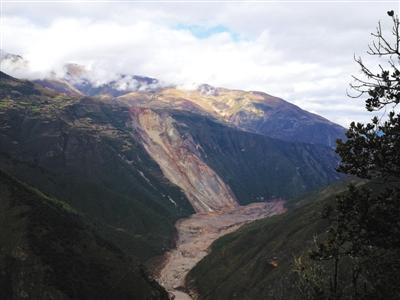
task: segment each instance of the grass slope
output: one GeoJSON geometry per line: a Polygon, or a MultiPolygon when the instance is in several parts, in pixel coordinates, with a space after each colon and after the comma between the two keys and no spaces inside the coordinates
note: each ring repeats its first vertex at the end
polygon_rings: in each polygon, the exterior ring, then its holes
{"type": "Polygon", "coordinates": [[[299,204],[290,203],[291,209],[285,214],[257,221],[245,226],[233,233],[218,239],[212,246],[211,253],[200,262],[190,272],[187,278],[187,284],[190,289],[195,291],[199,294],[201,299],[216,299],[220,300],[227,299],[296,299],[296,291],[290,283],[293,257],[301,254],[312,245],[314,236],[324,231],[327,225],[321,218],[322,205],[334,200],[335,196],[346,189],[346,184],[341,183],[323,189],[297,200],[299,204]]]}
{"type": "Polygon", "coordinates": [[[20,299],[44,300],[49,299],[139,299],[168,299],[166,292],[155,282],[149,279],[142,268],[138,264],[116,247],[99,236],[91,225],[85,221],[77,212],[64,202],[46,196],[38,191],[23,184],[0,170],[0,280],[1,300],[20,299]]]}
{"type": "Polygon", "coordinates": [[[101,228],[100,233],[117,244],[128,253],[133,254],[145,260],[163,253],[171,244],[175,231],[174,224],[177,219],[188,215],[194,211],[180,189],[166,180],[158,166],[148,155],[130,127],[129,108],[110,101],[103,101],[99,99],[71,97],[57,94],[26,81],[18,80],[1,73],[0,112],[0,167],[20,180],[64,201],[89,218],[101,228]],[[170,201],[168,197],[172,198],[175,202],[170,201]]]}

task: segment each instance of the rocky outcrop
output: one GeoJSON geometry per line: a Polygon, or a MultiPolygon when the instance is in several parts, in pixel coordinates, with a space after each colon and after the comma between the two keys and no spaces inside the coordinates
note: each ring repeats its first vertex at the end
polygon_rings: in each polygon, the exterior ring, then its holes
{"type": "Polygon", "coordinates": [[[131,113],[135,130],[139,133],[145,148],[150,155],[159,165],[165,177],[182,189],[192,205],[196,212],[208,212],[234,208],[238,205],[235,197],[231,190],[217,174],[205,163],[201,159],[200,150],[200,146],[194,142],[190,135],[183,136],[176,128],[175,121],[166,111],[161,113],[150,109],[142,108],[131,108],[131,113]]]}

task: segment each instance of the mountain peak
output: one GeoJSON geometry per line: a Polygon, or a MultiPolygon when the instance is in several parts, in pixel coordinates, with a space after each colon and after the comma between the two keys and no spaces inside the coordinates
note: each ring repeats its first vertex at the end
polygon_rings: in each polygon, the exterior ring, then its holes
{"type": "Polygon", "coordinates": [[[18,77],[26,71],[29,67],[29,62],[22,57],[22,56],[10,53],[7,52],[2,49],[0,49],[0,55],[1,71],[14,75],[19,75],[18,77]]]}
{"type": "Polygon", "coordinates": [[[65,76],[67,77],[74,78],[81,78],[88,75],[88,71],[85,66],[75,63],[66,63],[63,68],[65,72],[65,76]]]}
{"type": "Polygon", "coordinates": [[[218,94],[218,89],[208,84],[202,84],[198,86],[197,91],[200,92],[201,95],[206,96],[217,96],[218,94]]]}

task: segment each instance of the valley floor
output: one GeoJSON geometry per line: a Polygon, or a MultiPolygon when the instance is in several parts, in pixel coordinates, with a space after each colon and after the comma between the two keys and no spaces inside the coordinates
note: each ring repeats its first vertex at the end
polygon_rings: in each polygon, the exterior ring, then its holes
{"type": "Polygon", "coordinates": [[[183,292],[185,285],[185,278],[188,273],[203,257],[207,255],[209,247],[215,240],[224,235],[238,229],[242,225],[255,220],[282,213],[285,211],[283,200],[275,200],[270,202],[255,203],[245,206],[240,206],[232,210],[220,212],[206,213],[198,213],[193,215],[188,218],[179,220],[176,224],[178,234],[178,238],[175,249],[173,249],[166,254],[165,262],[159,274],[158,280],[160,284],[166,288],[171,294],[175,296],[175,300],[185,300],[192,299],[189,295],[183,292]]]}

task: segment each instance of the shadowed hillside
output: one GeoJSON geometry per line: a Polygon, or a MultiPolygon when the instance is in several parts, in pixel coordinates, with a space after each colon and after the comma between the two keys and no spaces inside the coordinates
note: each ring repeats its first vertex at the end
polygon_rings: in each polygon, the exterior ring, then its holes
{"type": "MultiPolygon", "coordinates": [[[[113,244],[121,250],[124,255],[153,267],[161,255],[173,247],[176,234],[175,222],[190,215],[195,211],[211,213],[228,210],[239,205],[279,198],[292,198],[340,179],[335,170],[337,159],[331,148],[321,145],[288,142],[243,130],[203,111],[172,109],[165,107],[144,107],[136,102],[120,98],[83,96],[75,93],[61,94],[54,89],[30,82],[16,79],[1,72],[0,131],[0,168],[20,180],[67,204],[91,223],[93,234],[113,244]]],[[[97,269],[92,271],[104,280],[106,275],[97,269]]],[[[66,284],[72,288],[76,285],[66,284]]]]}
{"type": "Polygon", "coordinates": [[[346,183],[341,183],[323,189],[296,200],[299,205],[291,204],[292,209],[284,214],[257,221],[243,227],[237,231],[221,238],[214,242],[211,248],[211,253],[196,265],[189,273],[187,279],[187,285],[189,289],[200,295],[200,299],[287,299],[296,299],[298,291],[294,285],[293,262],[294,257],[302,254],[313,246],[313,238],[324,231],[328,225],[327,221],[323,220],[321,216],[323,206],[334,201],[335,196],[346,190],[346,183]]]}
{"type": "Polygon", "coordinates": [[[104,225],[114,231],[109,237],[119,243],[130,252],[145,259],[161,254],[170,244],[174,231],[174,222],[180,217],[189,215],[193,210],[180,190],[165,179],[156,163],[150,158],[129,127],[129,112],[127,108],[111,102],[105,102],[88,98],[73,98],[40,90],[38,86],[26,81],[17,80],[2,74],[2,97],[0,109],[1,118],[0,129],[0,166],[18,178],[43,191],[65,201],[94,221],[104,225]]]}
{"type": "Polygon", "coordinates": [[[20,183],[0,170],[0,281],[1,299],[30,299],[34,300],[63,299],[168,299],[166,293],[155,281],[150,279],[141,266],[126,255],[116,247],[102,238],[96,233],[91,225],[84,221],[81,215],[64,202],[48,197],[36,190],[20,183]]]}

